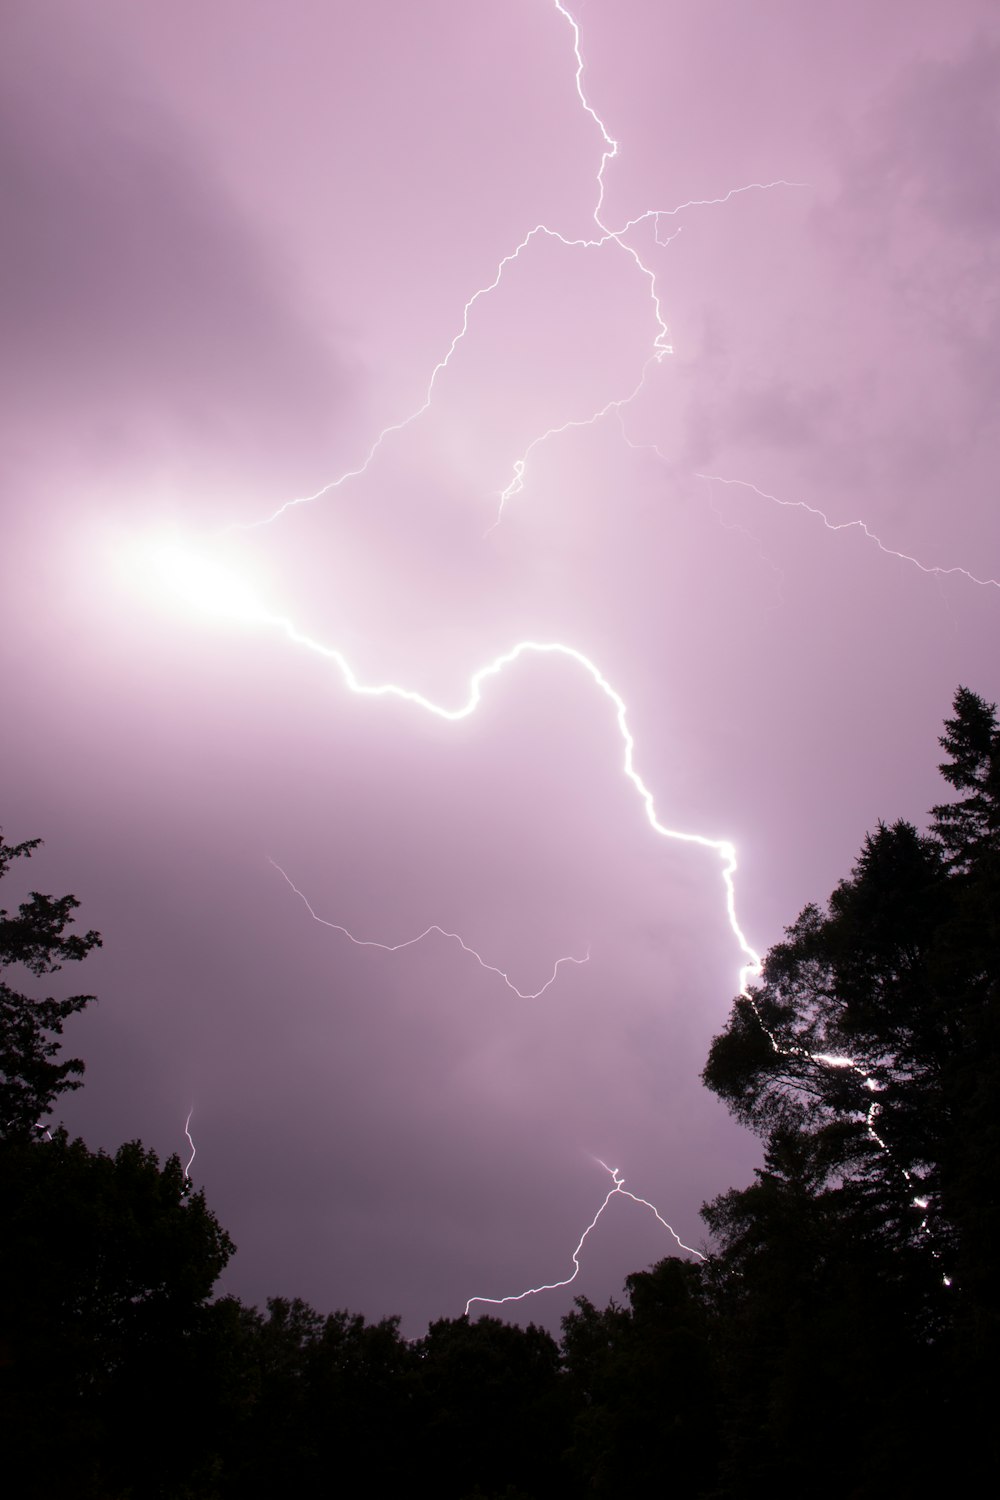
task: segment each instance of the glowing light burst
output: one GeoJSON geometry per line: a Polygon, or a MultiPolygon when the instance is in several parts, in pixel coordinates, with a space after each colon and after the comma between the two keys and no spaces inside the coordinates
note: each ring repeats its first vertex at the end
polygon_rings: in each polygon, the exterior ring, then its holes
{"type": "Polygon", "coordinates": [[[827,531],[838,532],[857,530],[883,554],[912,565],[924,574],[941,577],[957,575],[980,587],[1000,589],[1000,580],[990,577],[982,578],[963,567],[925,564],[916,557],[888,546],[860,519],[841,522],[832,522],[824,511],[802,500],[783,499],[767,492],[746,480],[698,472],[695,477],[714,483],[747,489],[761,499],[787,509],[800,509],[819,519],[827,531]]]}
{"type": "Polygon", "coordinates": [[[651,1202],[634,1194],[624,1187],[625,1180],[618,1169],[610,1167],[599,1158],[595,1158],[612,1179],[612,1185],[594,1216],[582,1233],[572,1254],[573,1270],[565,1279],[530,1287],[518,1293],[501,1297],[475,1296],[469,1298],[465,1306],[466,1316],[474,1303],[479,1303],[499,1306],[524,1300],[541,1292],[562,1289],[573,1283],[580,1271],[580,1256],[585,1242],[615,1197],[623,1197],[650,1211],[660,1224],[667,1230],[681,1250],[704,1261],[706,1257],[698,1250],[684,1243],[673,1228],[651,1202]]]}
{"type": "Polygon", "coordinates": [[[156,537],[118,545],[116,556],[119,573],[131,587],[139,590],[147,598],[151,593],[162,601],[181,606],[193,612],[227,618],[248,623],[261,619],[262,608],[251,586],[229,566],[202,552],[193,550],[176,536],[165,539],[156,537]]]}
{"type": "Polygon", "coordinates": [[[395,953],[413,946],[434,934],[458,944],[463,952],[473,957],[482,969],[499,977],[507,988],[523,1001],[539,999],[555,981],[560,968],[565,964],[582,965],[590,961],[590,950],[583,958],[569,955],[556,959],[550,976],[538,990],[525,993],[513,983],[506,971],[488,962],[456,932],[449,931],[436,924],[431,924],[415,937],[393,944],[375,940],[360,939],[344,926],[320,917],[304,894],[275,860],[268,860],[299,898],[314,921],[341,934],[357,947],[381,949],[386,952],[395,953]]]}

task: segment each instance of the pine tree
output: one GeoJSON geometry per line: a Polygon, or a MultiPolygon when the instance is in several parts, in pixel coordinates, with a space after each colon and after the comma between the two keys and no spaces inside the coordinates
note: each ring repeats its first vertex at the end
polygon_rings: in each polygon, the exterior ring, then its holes
{"type": "MultiPolygon", "coordinates": [[[[842,1414],[855,1457],[867,1449],[872,1479],[901,1488],[911,1452],[931,1465],[927,1432],[963,1434],[961,1442],[979,1455],[962,1472],[987,1473],[982,1437],[990,1425],[980,1395],[997,1349],[1000,1305],[993,1265],[1000,1222],[1000,742],[995,707],[962,687],[940,743],[949,757],[939,769],[959,797],[934,808],[925,834],[908,823],[881,824],[865,840],[854,868],[822,908],[810,904],[767,956],[759,982],[735,1001],[728,1025],[712,1044],[703,1079],[766,1143],[765,1165],[751,1187],[726,1193],[704,1209],[720,1250],[711,1265],[738,1429],[730,1444],[744,1470],[774,1475],[823,1405],[842,1414]],[[864,1402],[849,1399],[852,1367],[866,1392],[864,1402]],[[906,1431],[914,1441],[895,1449],[890,1434],[906,1431]]],[[[827,1477],[833,1491],[852,1480],[833,1463],[827,1477]]]]}

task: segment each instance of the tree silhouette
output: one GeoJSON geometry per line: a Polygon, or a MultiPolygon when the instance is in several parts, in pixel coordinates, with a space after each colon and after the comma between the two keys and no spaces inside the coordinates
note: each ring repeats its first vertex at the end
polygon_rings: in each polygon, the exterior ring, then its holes
{"type": "Polygon", "coordinates": [[[558,1465],[566,1437],[566,1421],[559,1376],[559,1349],[550,1334],[533,1323],[524,1328],[487,1315],[471,1321],[468,1317],[436,1320],[415,1347],[418,1362],[414,1387],[421,1429],[418,1447],[423,1467],[436,1495],[462,1500],[473,1497],[520,1500],[542,1495],[558,1498],[565,1494],[558,1465]]]}
{"type": "Polygon", "coordinates": [[[711,1266],[731,1391],[729,1452],[742,1476],[791,1476],[821,1412],[836,1412],[852,1442],[829,1453],[821,1493],[921,1486],[958,1433],[968,1472],[986,1475],[983,1434],[991,1428],[980,1393],[997,1347],[998,1299],[992,1252],[1000,1226],[1000,1133],[996,1105],[1000,1080],[1000,743],[995,707],[962,687],[940,743],[949,756],[940,769],[960,798],[934,807],[926,834],[904,822],[880,826],[865,840],[851,876],[838,885],[824,909],[809,904],[766,958],[760,982],[734,1003],[728,1026],[712,1044],[703,1079],[766,1143],[765,1165],[752,1186],[721,1195],[703,1211],[721,1249],[711,1266]]]}
{"type": "Polygon", "coordinates": [[[649,1270],[628,1276],[625,1285],[627,1305],[598,1310],[587,1298],[576,1298],[575,1310],[563,1319],[563,1359],[574,1416],[573,1441],[566,1458],[576,1481],[575,1492],[609,1497],[659,1494],[666,1476],[679,1493],[698,1495],[712,1489],[718,1446],[715,1359],[701,1268],[670,1257],[649,1270]]]}
{"type": "Polygon", "coordinates": [[[0,1193],[6,1209],[0,1251],[0,1423],[5,1433],[6,1464],[18,1477],[18,1494],[27,1497],[171,1496],[217,1438],[204,1427],[220,1396],[205,1381],[212,1368],[217,1321],[207,1299],[234,1247],[199,1193],[191,1191],[177,1155],[160,1164],[155,1154],[133,1140],[112,1155],[93,1150],[59,1130],[50,1138],[0,1140],[0,1193]]]}
{"type": "MultiPolygon", "coordinates": [[[[60,1094],[79,1087],[84,1064],[76,1057],[57,1063],[63,1022],[82,1009],[95,997],[82,994],[63,999],[28,997],[0,978],[0,1137],[31,1137],[60,1094]]],[[[102,942],[97,931],[65,935],[79,902],[71,895],[56,898],[33,891],[13,915],[0,908],[0,976],[11,965],[38,977],[57,972],[65,961],[78,962],[102,942]]],[[[35,839],[16,845],[6,845],[0,831],[0,878],[6,875],[13,860],[29,857],[42,841],[35,839]]]]}
{"type": "MultiPolygon", "coordinates": [[[[80,1087],[81,1060],[58,1058],[63,1022],[88,1004],[92,995],[33,998],[6,980],[11,969],[41,978],[85,957],[101,942],[98,932],[69,933],[78,900],[32,892],[13,914],[0,910],[0,1199],[5,1207],[0,1244],[0,1424],[5,1436],[5,1466],[23,1497],[174,1496],[210,1449],[209,1433],[198,1447],[198,1427],[216,1399],[205,1383],[221,1322],[207,1300],[234,1247],[198,1192],[192,1192],[177,1155],[163,1164],[136,1140],[110,1155],[69,1139],[64,1130],[42,1131],[39,1123],[61,1093],[80,1087]],[[164,1423],[172,1430],[171,1442],[163,1441],[164,1423]]],[[[40,845],[37,839],[10,846],[0,838],[0,877],[40,845]]]]}

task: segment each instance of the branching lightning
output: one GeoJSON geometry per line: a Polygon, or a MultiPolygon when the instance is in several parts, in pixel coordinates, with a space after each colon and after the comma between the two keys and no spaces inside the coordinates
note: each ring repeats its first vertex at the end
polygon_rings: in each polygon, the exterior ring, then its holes
{"type": "Polygon", "coordinates": [[[307,898],[277,862],[269,858],[271,864],[285,880],[291,889],[301,901],[314,921],[345,936],[355,947],[376,948],[389,953],[394,953],[411,947],[436,934],[445,939],[457,943],[463,952],[474,958],[482,969],[498,976],[513,994],[523,1000],[539,999],[555,981],[561,966],[566,964],[583,965],[590,960],[590,950],[582,957],[567,955],[556,960],[550,976],[540,988],[533,992],[522,992],[512,981],[506,971],[488,962],[456,932],[449,931],[434,923],[412,938],[392,944],[383,941],[360,939],[344,926],[320,917],[307,898]]]}
{"type": "Polygon", "coordinates": [[[660,238],[660,220],[675,218],[688,209],[723,206],[739,195],[778,188],[804,188],[809,185],[780,178],[765,182],[753,182],[730,188],[720,196],[687,200],[670,208],[650,208],[640,212],[615,229],[602,218],[606,188],[605,171],[619,153],[619,144],[588,98],[583,85],[584,65],[579,24],[561,0],[552,2],[571,30],[575,64],[575,89],[581,109],[599,130],[602,144],[596,179],[596,199],[592,215],[598,234],[593,237],[569,237],[543,223],[535,224],[499,262],[493,278],[473,292],[464,305],[458,328],[441,359],[434,365],[420,403],[407,415],[383,427],[371,443],[361,462],[312,492],[289,499],[256,523],[235,523],[234,530],[271,524],[290,509],[315,502],[365,474],[388,438],[407,429],[429,410],[439,378],[448,368],[459,345],[466,339],[474,307],[500,286],[505,272],[537,239],[548,238],[571,250],[592,250],[613,243],[632,261],[637,272],[647,281],[655,329],[650,351],[633,392],[610,400],[589,416],[568,420],[535,437],[512,466],[512,479],[500,496],[497,517],[490,531],[500,522],[506,500],[521,490],[528,455],[551,437],[568,430],[593,425],[609,412],[621,409],[633,401],[643,387],[649,369],[673,351],[657,288],[656,272],[624,237],[643,224],[652,223],[654,243],[664,249],[676,236],[677,230],[665,240],[660,238]]]}
{"type": "Polygon", "coordinates": [[[701,1260],[705,1259],[704,1255],[693,1247],[686,1245],[651,1202],[634,1194],[625,1188],[624,1179],[618,1169],[610,1167],[599,1158],[595,1158],[612,1179],[612,1185],[594,1216],[582,1233],[571,1256],[573,1271],[565,1279],[530,1287],[518,1293],[500,1297],[474,1296],[469,1298],[465,1306],[466,1317],[474,1302],[498,1306],[520,1301],[542,1292],[564,1288],[572,1283],[580,1273],[580,1256],[585,1242],[603,1215],[613,1198],[621,1196],[650,1211],[673,1238],[679,1248],[701,1260]]]}

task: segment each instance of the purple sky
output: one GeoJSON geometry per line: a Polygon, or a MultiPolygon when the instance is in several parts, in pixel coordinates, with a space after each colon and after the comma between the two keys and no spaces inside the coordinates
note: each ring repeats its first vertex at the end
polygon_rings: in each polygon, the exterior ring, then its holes
{"type": "MultiPolygon", "coordinates": [[[[799,0],[577,0],[585,99],[621,148],[606,169],[602,224],[628,234],[595,242],[602,133],[576,92],[572,26],[552,0],[392,2],[8,0],[0,49],[0,257],[4,832],[45,838],[29,883],[77,895],[106,947],[69,979],[101,1000],[66,1036],[87,1061],[87,1086],[60,1113],[95,1146],[137,1136],[164,1154],[181,1149],[192,1102],[196,1178],[240,1248],[222,1284],[252,1300],[274,1292],[423,1323],[570,1273],[570,1252],[608,1187],[600,1156],[698,1246],[700,1203],[750,1176],[759,1149],[698,1082],[710,1039],[726,1019],[743,958],[727,920],[719,853],[656,836],[627,777],[613,704],[569,657],[523,658],[485,685],[477,713],[449,723],[410,703],[352,695],[337,668],[260,620],[207,611],[162,587],[148,550],[164,538],[248,584],[267,613],[344,656],[364,683],[392,682],[454,710],[475,671],[525,639],[584,652],[626,702],[637,769],[669,827],[737,846],[736,909],[750,943],[764,952],[808,900],[825,899],[878,817],[919,819],[940,794],[935,740],[958,682],[999,697],[1000,521],[996,498],[1000,380],[1000,13],[991,1],[804,4],[799,0]],[[397,945],[438,923],[531,993],[563,955],[591,956],[527,1001],[440,935],[391,954],[313,922],[274,860],[322,918],[365,940],[397,945]],[[418,413],[357,475],[262,525],[282,506],[362,468],[380,432],[418,413]],[[657,361],[653,276],[672,352],[657,361]],[[498,499],[527,455],[523,486],[498,512],[498,499]]],[[[577,1284],[510,1309],[551,1323],[581,1290],[602,1301],[673,1244],[649,1213],[619,1198],[588,1240],[577,1284]]]]}

